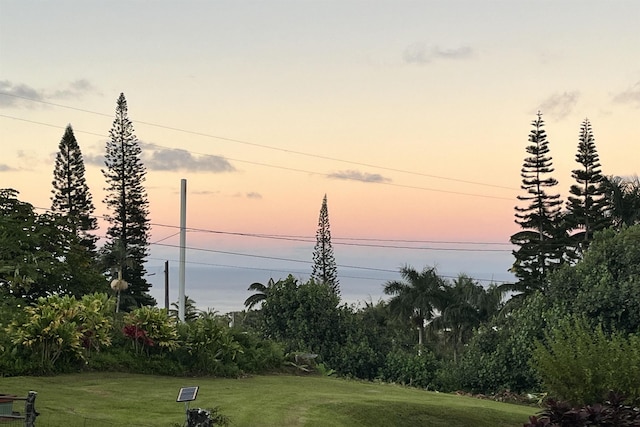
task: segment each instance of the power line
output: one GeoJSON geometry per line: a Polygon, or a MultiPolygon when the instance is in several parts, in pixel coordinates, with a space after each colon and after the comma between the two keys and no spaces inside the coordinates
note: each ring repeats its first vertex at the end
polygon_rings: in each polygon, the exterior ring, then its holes
{"type": "MultiPolygon", "coordinates": [[[[314,175],[323,176],[329,178],[334,178],[332,174],[289,167],[233,158],[203,153],[180,149],[188,153],[204,156],[221,158],[230,161],[277,169],[314,175]]],[[[505,200],[512,201],[513,198],[455,191],[408,185],[402,184],[398,184],[391,182],[380,181],[375,184],[396,187],[458,195],[486,198],[498,200],[505,200]]],[[[51,127],[63,129],[64,127],[56,125],[0,114],[0,117],[23,121],[30,123],[51,127]]],[[[367,180],[356,177],[345,176],[341,179],[359,182],[370,183],[367,180]]],[[[102,137],[108,137],[103,135],[76,129],[73,130],[77,133],[85,133],[102,137]]],[[[173,148],[164,146],[154,143],[148,145],[171,150],[176,150],[173,148]]]]}
{"type": "MultiPolygon", "coordinates": [[[[159,128],[203,137],[216,139],[240,144],[292,154],[355,165],[426,177],[468,184],[512,190],[519,190],[518,188],[486,183],[481,182],[441,176],[406,170],[342,159],[311,153],[271,146],[247,141],[234,138],[223,137],[202,132],[193,131],[189,130],[140,120],[135,120],[136,123],[159,128]]],[[[0,95],[8,96],[53,106],[87,113],[107,117],[112,117],[112,115],[108,114],[65,105],[27,97],[4,92],[0,92],[0,95]]]]}
{"type": "MultiPolygon", "coordinates": [[[[365,238],[347,237],[340,237],[332,236],[332,243],[336,245],[340,245],[360,247],[370,247],[394,249],[425,250],[440,251],[485,252],[511,252],[511,250],[492,249],[482,248],[477,249],[467,248],[442,248],[407,246],[341,242],[338,240],[355,241],[378,242],[429,244],[474,245],[481,245],[488,246],[503,245],[512,246],[512,243],[500,242],[457,241],[420,240],[402,239],[365,238]]],[[[189,232],[194,232],[244,237],[249,237],[265,239],[310,243],[316,243],[316,236],[283,235],[226,231],[191,227],[184,228],[189,232]]],[[[149,222],[150,226],[176,229],[180,229],[180,226],[149,222]]],[[[180,234],[177,232],[149,244],[155,244],[180,234]]],[[[92,218],[109,219],[104,215],[91,215],[92,218]]],[[[52,212],[50,209],[34,206],[34,209],[42,210],[48,212],[52,212]]]]}

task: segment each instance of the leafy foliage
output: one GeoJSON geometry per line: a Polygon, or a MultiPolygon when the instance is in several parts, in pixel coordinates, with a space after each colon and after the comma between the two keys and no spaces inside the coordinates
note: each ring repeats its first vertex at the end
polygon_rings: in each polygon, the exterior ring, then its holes
{"type": "Polygon", "coordinates": [[[626,178],[615,176],[605,177],[603,181],[603,187],[606,200],[606,214],[616,228],[620,228],[640,223],[640,180],[637,175],[630,178],[626,178]]]}
{"type": "Polygon", "coordinates": [[[589,426],[612,427],[634,427],[640,425],[640,409],[626,403],[625,397],[618,393],[610,392],[604,404],[599,403],[580,407],[574,407],[566,402],[550,399],[546,402],[546,407],[539,415],[530,417],[530,422],[525,424],[524,427],[584,427],[589,426]]]}
{"type": "Polygon", "coordinates": [[[600,326],[594,329],[583,317],[564,320],[549,332],[545,343],[538,342],[534,351],[533,364],[542,380],[544,387],[552,396],[569,402],[574,405],[600,403],[604,401],[609,390],[615,390],[624,394],[633,400],[640,399],[640,337],[636,336],[625,337],[616,333],[608,337],[600,326]]]}
{"type": "Polygon", "coordinates": [[[414,351],[409,352],[400,349],[396,349],[388,354],[387,354],[384,366],[380,369],[380,377],[383,381],[423,388],[433,388],[433,383],[436,376],[439,365],[434,354],[429,351],[423,351],[418,354],[414,351]]]}
{"type": "Polygon", "coordinates": [[[583,315],[589,320],[592,327],[600,324],[606,332],[634,333],[640,329],[640,313],[637,308],[640,304],[640,225],[625,228],[618,232],[612,229],[597,233],[588,250],[575,266],[563,268],[550,277],[549,298],[558,308],[569,314],[583,315]]]}
{"type": "Polygon", "coordinates": [[[84,294],[107,289],[105,279],[98,271],[88,250],[81,245],[78,237],[65,228],[66,220],[56,215],[36,213],[32,205],[19,200],[17,191],[10,189],[0,189],[0,287],[4,292],[33,301],[40,297],[45,297],[54,293],[80,296],[84,294]]]}
{"type": "Polygon", "coordinates": [[[85,360],[86,355],[92,351],[98,351],[103,347],[111,345],[110,331],[112,326],[110,321],[106,316],[112,307],[112,303],[107,298],[105,294],[86,295],[80,302],[71,296],[62,296],[54,295],[46,298],[42,297],[38,299],[36,304],[24,307],[25,317],[21,320],[15,320],[7,327],[7,332],[15,346],[15,353],[21,353],[23,357],[36,358],[40,372],[51,372],[62,366],[57,362],[62,361],[62,365],[76,361],[85,360]]]}
{"type": "Polygon", "coordinates": [[[389,307],[392,313],[418,330],[418,353],[423,345],[423,339],[426,322],[434,317],[435,310],[442,305],[444,298],[444,280],[437,275],[435,268],[425,268],[421,273],[411,267],[406,266],[400,269],[400,273],[404,281],[389,281],[384,286],[384,293],[393,296],[389,302],[389,307]]]}
{"type": "Polygon", "coordinates": [[[176,324],[175,320],[168,317],[166,310],[153,307],[141,307],[125,315],[123,331],[126,337],[130,339],[136,353],[140,354],[144,352],[148,355],[154,352],[161,353],[165,350],[171,351],[178,347],[178,337],[176,324]]]}

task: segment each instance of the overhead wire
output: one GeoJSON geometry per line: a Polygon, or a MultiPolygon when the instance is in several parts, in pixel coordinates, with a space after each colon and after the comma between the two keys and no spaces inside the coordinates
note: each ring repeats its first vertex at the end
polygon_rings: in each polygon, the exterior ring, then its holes
{"type": "MultiPolygon", "coordinates": [[[[332,179],[334,174],[322,172],[306,170],[302,169],[247,160],[238,159],[205,153],[201,153],[182,149],[181,150],[191,154],[196,154],[202,156],[215,157],[230,161],[283,170],[327,177],[332,179]]],[[[474,193],[463,192],[402,184],[385,181],[379,181],[374,184],[419,190],[458,195],[512,201],[514,198],[474,193]]],[[[50,127],[64,129],[64,127],[56,125],[19,118],[3,114],[0,114],[1,117],[18,120],[50,127]]],[[[340,179],[366,183],[370,183],[367,180],[356,177],[346,176],[340,179]]],[[[108,136],[84,131],[85,130],[73,129],[77,133],[87,133],[103,137],[108,136]]],[[[177,150],[174,148],[168,147],[153,143],[154,146],[171,150],[177,150]]]]}
{"type": "MultiPolygon", "coordinates": [[[[136,123],[159,128],[203,137],[216,139],[250,146],[292,154],[309,157],[355,165],[426,177],[488,187],[498,188],[512,190],[517,190],[520,188],[511,187],[456,178],[423,173],[424,172],[411,171],[384,166],[348,160],[317,154],[271,146],[252,142],[235,138],[224,137],[202,132],[194,131],[141,120],[135,120],[136,123]]],[[[106,117],[112,117],[111,114],[104,113],[42,100],[9,93],[0,91],[0,95],[12,97],[53,106],[106,117]]]]}
{"type": "MultiPolygon", "coordinates": [[[[507,189],[515,188],[433,175],[335,158],[249,142],[233,138],[229,138],[162,125],[154,123],[136,120],[136,123],[205,137],[212,138],[274,150],[299,155],[398,172],[477,185],[507,189]]],[[[499,252],[507,252],[499,249],[441,248],[355,243],[334,241],[335,245],[397,249],[410,249],[425,250],[499,252]]],[[[273,235],[265,234],[226,232],[217,230],[189,229],[193,231],[281,240],[298,241],[312,244],[313,240],[301,236],[273,235]]],[[[364,238],[342,238],[342,240],[399,242],[410,243],[463,244],[480,245],[506,244],[507,243],[474,242],[454,242],[364,238]]],[[[220,157],[231,161],[244,163],[330,177],[332,175],[323,173],[256,162],[183,150],[189,153],[204,156],[220,157]]],[[[384,182],[377,183],[401,187],[463,195],[508,200],[513,199],[503,197],[443,190],[384,182]]],[[[0,95],[11,96],[31,101],[98,115],[108,117],[112,115],[45,101],[0,92],[0,95]]],[[[246,254],[191,247],[187,249],[193,250],[277,260],[284,261],[309,263],[305,261],[251,254],[246,254]]],[[[0,117],[56,128],[64,128],[60,126],[12,116],[0,114],[0,117]]],[[[338,267],[395,273],[395,270],[381,269],[366,267],[342,265],[338,267]]],[[[150,244],[161,246],[176,247],[175,245],[168,245],[159,243],[180,233],[175,233],[150,244]]],[[[107,135],[76,129],[74,131],[101,137],[108,137],[107,135]]],[[[172,150],[176,148],[162,146],[154,143],[149,143],[156,147],[172,150]]],[[[176,227],[162,224],[150,224],[156,226],[176,227]]],[[[345,179],[364,181],[356,178],[346,177],[345,179]]],[[[227,266],[235,268],[252,268],[248,267],[227,266]]],[[[483,278],[474,280],[489,281],[483,278]]],[[[362,278],[376,280],[372,278],[362,278]]]]}

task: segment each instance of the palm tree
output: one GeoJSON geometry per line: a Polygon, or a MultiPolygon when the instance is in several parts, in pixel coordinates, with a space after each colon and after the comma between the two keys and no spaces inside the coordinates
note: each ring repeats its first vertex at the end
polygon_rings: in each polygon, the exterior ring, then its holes
{"type": "Polygon", "coordinates": [[[445,341],[449,341],[453,352],[454,363],[457,362],[459,352],[462,346],[471,338],[474,328],[487,321],[500,310],[503,292],[495,286],[491,286],[487,289],[466,275],[462,274],[454,280],[453,285],[445,286],[443,299],[440,313],[430,324],[430,330],[440,331],[444,335],[445,341]]]}
{"type": "Polygon", "coordinates": [[[421,354],[426,323],[433,318],[435,310],[439,307],[443,299],[444,287],[444,282],[437,274],[435,268],[425,268],[421,273],[409,266],[405,266],[400,269],[400,273],[404,281],[389,281],[384,286],[384,293],[393,296],[389,302],[389,307],[392,313],[400,319],[408,321],[418,330],[418,354],[421,354]]]}
{"type": "MultiPolygon", "coordinates": [[[[185,322],[191,322],[197,319],[199,315],[199,312],[196,307],[196,302],[192,299],[185,295],[185,311],[184,318],[185,322]]],[[[171,303],[172,309],[169,310],[169,315],[177,319],[179,311],[179,301],[171,303]]]]}
{"type": "Polygon", "coordinates": [[[607,214],[615,227],[620,228],[623,226],[629,226],[640,223],[640,179],[636,176],[627,179],[617,176],[611,176],[603,178],[603,186],[607,203],[607,214]]]}
{"type": "Polygon", "coordinates": [[[252,309],[256,305],[265,300],[269,291],[275,284],[273,278],[270,278],[266,286],[264,284],[257,282],[252,283],[247,290],[256,292],[245,300],[244,304],[247,309],[252,309]]]}

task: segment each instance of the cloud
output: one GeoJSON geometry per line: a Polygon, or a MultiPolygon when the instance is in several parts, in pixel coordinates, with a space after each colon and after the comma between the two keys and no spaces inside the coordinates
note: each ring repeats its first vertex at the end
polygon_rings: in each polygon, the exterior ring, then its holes
{"type": "Polygon", "coordinates": [[[85,165],[91,165],[103,167],[105,166],[105,155],[103,154],[94,154],[96,155],[88,154],[83,154],[83,161],[85,165]]]}
{"type": "Polygon", "coordinates": [[[185,150],[181,149],[159,148],[154,144],[140,144],[147,148],[154,147],[150,153],[143,153],[143,162],[149,170],[168,171],[194,171],[218,173],[225,172],[232,172],[236,170],[227,160],[222,157],[211,155],[196,156],[185,150]]]}
{"type": "Polygon", "coordinates": [[[69,83],[64,87],[53,91],[38,89],[25,84],[14,83],[8,80],[0,81],[0,107],[11,107],[20,106],[32,108],[40,101],[60,99],[76,99],[81,98],[84,94],[97,91],[93,85],[86,79],[79,79],[69,83]]]}
{"type": "Polygon", "coordinates": [[[5,164],[0,164],[0,172],[4,172],[11,171],[15,170],[15,169],[5,164]]]}
{"type": "Polygon", "coordinates": [[[93,85],[89,81],[85,79],[80,79],[69,83],[68,87],[54,91],[47,96],[53,99],[72,99],[79,98],[86,93],[96,92],[97,91],[93,85]]]}
{"type": "Polygon", "coordinates": [[[568,116],[576,105],[581,93],[577,91],[570,92],[567,92],[554,94],[547,98],[539,105],[538,110],[545,114],[547,114],[556,119],[561,120],[568,116]]]}
{"type": "Polygon", "coordinates": [[[0,96],[0,107],[11,107],[25,105],[29,105],[26,100],[21,98],[26,98],[38,100],[38,101],[43,99],[41,92],[30,86],[23,84],[16,84],[6,80],[0,82],[0,92],[3,92],[0,96]]]}
{"type": "Polygon", "coordinates": [[[208,190],[200,190],[196,191],[189,191],[190,194],[197,195],[206,195],[204,196],[220,194],[220,191],[218,190],[214,191],[208,190]]]}
{"type": "Polygon", "coordinates": [[[392,180],[379,174],[371,174],[353,170],[346,170],[333,173],[328,175],[329,178],[335,179],[348,180],[352,180],[371,183],[376,183],[389,182],[392,180]]]}
{"type": "Polygon", "coordinates": [[[467,46],[462,46],[455,48],[444,48],[437,46],[428,47],[422,43],[416,43],[406,48],[403,54],[403,59],[405,63],[412,64],[423,65],[428,64],[437,60],[453,60],[466,59],[473,56],[473,51],[471,47],[467,46]]]}
{"type": "Polygon", "coordinates": [[[260,193],[254,192],[248,192],[247,194],[246,192],[246,197],[250,199],[262,199],[262,195],[260,193]]]}
{"type": "Polygon", "coordinates": [[[613,102],[620,103],[631,104],[636,107],[640,107],[640,80],[636,84],[624,91],[619,93],[613,97],[613,102]]]}

